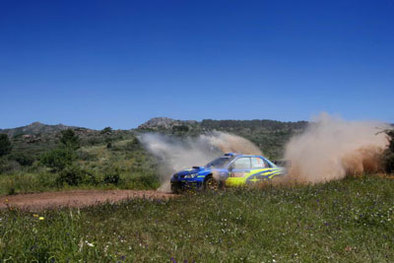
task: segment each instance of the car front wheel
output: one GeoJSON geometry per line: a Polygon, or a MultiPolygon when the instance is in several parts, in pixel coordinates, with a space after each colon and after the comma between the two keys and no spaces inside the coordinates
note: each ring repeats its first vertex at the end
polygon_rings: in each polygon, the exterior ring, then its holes
{"type": "Polygon", "coordinates": [[[217,191],[219,188],[219,182],[216,180],[211,176],[210,176],[205,180],[204,185],[204,190],[209,191],[217,191]]]}

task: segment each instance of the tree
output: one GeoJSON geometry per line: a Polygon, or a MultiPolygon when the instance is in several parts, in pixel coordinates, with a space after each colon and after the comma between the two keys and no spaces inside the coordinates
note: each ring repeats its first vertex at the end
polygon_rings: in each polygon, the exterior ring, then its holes
{"type": "Polygon", "coordinates": [[[73,149],[66,147],[62,148],[58,148],[47,152],[42,155],[40,159],[43,164],[48,167],[52,168],[52,172],[57,172],[62,170],[66,167],[72,164],[73,162],[76,158],[77,157],[75,152],[73,149]]]}
{"type": "Polygon", "coordinates": [[[0,156],[6,155],[10,153],[12,149],[12,145],[9,139],[7,134],[0,134],[0,156]]]}
{"type": "Polygon", "coordinates": [[[113,130],[112,129],[111,127],[105,127],[104,129],[99,132],[102,134],[111,134],[113,130]]]}
{"type": "Polygon", "coordinates": [[[41,163],[48,167],[52,168],[52,172],[57,172],[61,171],[72,164],[77,157],[76,151],[80,146],[80,142],[79,138],[72,129],[69,129],[61,131],[60,145],[55,149],[49,151],[41,155],[40,159],[41,163]]]}
{"type": "Polygon", "coordinates": [[[389,130],[385,132],[388,136],[389,144],[387,148],[384,153],[383,160],[386,172],[389,173],[393,173],[394,171],[394,130],[389,130]]]}
{"type": "Polygon", "coordinates": [[[61,135],[60,142],[65,146],[74,150],[78,149],[80,146],[80,140],[78,136],[78,135],[75,134],[74,130],[70,129],[65,130],[61,131],[61,135]]]}

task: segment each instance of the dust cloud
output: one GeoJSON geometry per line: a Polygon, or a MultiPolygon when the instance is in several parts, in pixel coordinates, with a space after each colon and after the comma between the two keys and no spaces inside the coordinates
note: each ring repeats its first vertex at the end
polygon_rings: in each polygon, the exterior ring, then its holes
{"type": "MultiPolygon", "coordinates": [[[[321,183],[341,179],[350,174],[354,175],[366,172],[377,172],[380,168],[380,156],[388,144],[388,139],[381,131],[388,128],[387,124],[375,122],[346,121],[340,118],[323,113],[313,120],[302,134],[292,137],[286,146],[284,159],[289,162],[288,175],[277,179],[279,184],[290,184],[295,183],[310,184],[321,183]]],[[[148,133],[140,134],[138,138],[142,145],[159,160],[160,166],[159,174],[163,185],[157,190],[169,191],[170,176],[177,171],[194,166],[202,166],[226,152],[263,155],[258,147],[246,139],[232,134],[216,131],[195,137],[184,137],[184,138],[156,133],[148,133]]]]}
{"type": "Polygon", "coordinates": [[[286,146],[285,158],[289,163],[287,180],[297,183],[322,183],[343,178],[349,174],[353,175],[365,172],[377,172],[380,166],[380,155],[388,143],[386,136],[380,132],[388,126],[386,124],[377,122],[366,122],[346,121],[338,117],[334,117],[327,114],[323,113],[310,123],[305,132],[300,135],[293,137],[286,146]]]}

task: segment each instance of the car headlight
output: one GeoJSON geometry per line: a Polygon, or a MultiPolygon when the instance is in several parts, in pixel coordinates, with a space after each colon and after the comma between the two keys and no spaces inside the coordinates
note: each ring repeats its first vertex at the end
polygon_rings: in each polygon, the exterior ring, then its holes
{"type": "Polygon", "coordinates": [[[183,177],[185,178],[194,178],[198,176],[198,174],[196,173],[192,173],[194,174],[188,174],[183,177]]]}

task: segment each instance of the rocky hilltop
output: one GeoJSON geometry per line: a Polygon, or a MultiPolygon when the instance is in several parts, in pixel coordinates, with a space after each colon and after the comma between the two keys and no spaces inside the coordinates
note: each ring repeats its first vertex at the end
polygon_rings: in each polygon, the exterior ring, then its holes
{"type": "Polygon", "coordinates": [[[175,126],[186,126],[198,124],[198,122],[193,120],[177,120],[165,117],[157,117],[151,119],[144,123],[138,126],[138,129],[147,130],[156,130],[165,129],[163,130],[171,129],[175,126]]]}

